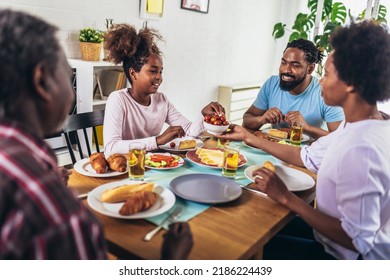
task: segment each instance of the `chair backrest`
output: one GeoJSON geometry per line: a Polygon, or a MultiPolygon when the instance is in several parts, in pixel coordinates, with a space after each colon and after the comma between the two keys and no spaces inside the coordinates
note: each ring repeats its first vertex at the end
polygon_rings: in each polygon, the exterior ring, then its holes
{"type": "Polygon", "coordinates": [[[82,145],[79,138],[77,131],[82,130],[83,132],[85,145],[89,156],[91,155],[91,148],[89,139],[87,131],[88,128],[92,128],[94,142],[95,142],[96,151],[100,153],[99,147],[96,129],[96,125],[97,126],[103,125],[104,119],[104,110],[94,111],[85,113],[81,113],[68,116],[68,119],[63,130],[69,152],[73,164],[77,163],[76,162],[76,158],[74,154],[70,137],[70,132],[76,132],[74,134],[79,153],[81,159],[85,157],[82,149],[82,145]]]}

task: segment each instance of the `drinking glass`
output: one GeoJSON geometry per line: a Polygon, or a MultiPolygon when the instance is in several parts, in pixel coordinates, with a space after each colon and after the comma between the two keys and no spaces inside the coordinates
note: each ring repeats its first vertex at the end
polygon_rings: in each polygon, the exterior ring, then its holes
{"type": "Polygon", "coordinates": [[[292,128],[290,138],[290,142],[294,145],[300,146],[298,145],[300,145],[302,141],[303,131],[303,127],[301,123],[297,122],[293,122],[292,126],[290,127],[292,128]]]}
{"type": "Polygon", "coordinates": [[[238,168],[239,158],[239,148],[228,145],[224,145],[224,154],[222,170],[222,175],[229,178],[235,178],[237,169],[238,168]]]}
{"type": "Polygon", "coordinates": [[[129,178],[133,180],[142,180],[144,179],[145,167],[145,161],[146,147],[144,143],[138,142],[134,142],[130,144],[129,151],[129,178]]]}

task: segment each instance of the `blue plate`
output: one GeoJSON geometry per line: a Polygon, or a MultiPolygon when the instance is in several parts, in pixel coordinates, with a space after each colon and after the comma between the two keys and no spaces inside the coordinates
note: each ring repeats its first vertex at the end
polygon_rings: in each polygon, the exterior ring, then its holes
{"type": "Polygon", "coordinates": [[[224,177],[210,174],[188,174],[177,177],[170,182],[170,187],[173,193],[182,198],[193,201],[203,203],[223,203],[235,200],[242,194],[242,187],[233,180],[224,177]]]}

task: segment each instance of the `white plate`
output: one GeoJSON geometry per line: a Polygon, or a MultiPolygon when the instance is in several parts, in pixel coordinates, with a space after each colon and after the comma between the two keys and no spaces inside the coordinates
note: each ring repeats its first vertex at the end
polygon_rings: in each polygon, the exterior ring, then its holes
{"type": "Polygon", "coordinates": [[[89,158],[84,158],[84,159],[77,161],[74,165],[74,170],[83,175],[93,177],[111,177],[120,175],[124,174],[128,172],[128,170],[124,171],[125,172],[120,172],[109,170],[108,170],[104,173],[100,174],[98,173],[94,170],[89,162],[89,158]]]}
{"type": "Polygon", "coordinates": [[[189,140],[191,140],[195,138],[191,137],[184,137],[182,138],[177,138],[165,144],[159,146],[160,149],[172,152],[186,152],[191,150],[195,150],[201,147],[203,147],[204,143],[201,140],[197,139],[196,138],[197,147],[192,149],[186,149],[180,150],[178,149],[180,141],[189,140]],[[175,143],[175,147],[173,149],[170,145],[171,142],[173,142],[175,143]]]}
{"type": "Polygon", "coordinates": [[[243,141],[242,140],[242,144],[245,146],[257,151],[265,153],[267,153],[261,149],[254,147],[251,146],[243,141]]]}
{"type": "MultiPolygon", "coordinates": [[[[166,170],[173,169],[181,167],[184,163],[184,159],[180,157],[179,158],[178,165],[174,167],[155,167],[148,165],[145,164],[146,167],[150,169],[161,170],[166,170]]],[[[160,155],[173,156],[172,154],[168,153],[147,153],[147,155],[145,156],[151,155],[149,156],[156,155],[160,155]]]]}
{"type": "MultiPolygon", "coordinates": [[[[301,191],[309,189],[314,186],[315,182],[313,178],[307,174],[299,170],[295,169],[282,165],[275,165],[277,174],[285,184],[290,191],[301,191]]],[[[245,176],[251,181],[254,182],[254,178],[252,174],[254,171],[262,167],[262,165],[254,165],[245,169],[244,172],[245,176]]]]}
{"type": "MultiPolygon", "coordinates": [[[[268,134],[268,133],[270,129],[265,129],[261,131],[265,133],[271,138],[277,139],[279,140],[283,140],[287,142],[290,142],[290,139],[288,138],[282,138],[269,135],[268,134]]],[[[307,135],[303,133],[302,135],[302,139],[301,143],[306,142],[310,140],[310,136],[307,135]]]]}
{"type": "Polygon", "coordinates": [[[170,183],[171,190],[177,195],[185,199],[197,202],[206,203],[225,203],[237,199],[242,193],[241,185],[239,185],[233,180],[220,176],[208,174],[186,174],[173,179],[170,183]]]}
{"type": "Polygon", "coordinates": [[[176,199],[175,195],[168,189],[160,186],[155,186],[154,192],[158,193],[159,195],[158,201],[149,209],[141,212],[126,216],[118,214],[120,209],[125,202],[117,203],[105,203],[100,200],[101,193],[105,190],[127,184],[137,184],[143,181],[135,181],[123,180],[102,185],[98,187],[91,191],[88,195],[87,201],[90,207],[96,211],[104,215],[111,217],[126,219],[142,219],[151,217],[159,215],[164,213],[169,210],[174,206],[176,199]]]}

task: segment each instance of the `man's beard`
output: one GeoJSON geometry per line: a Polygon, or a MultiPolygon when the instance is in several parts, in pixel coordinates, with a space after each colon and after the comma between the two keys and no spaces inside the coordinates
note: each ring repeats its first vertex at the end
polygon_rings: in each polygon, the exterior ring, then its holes
{"type": "Polygon", "coordinates": [[[280,74],[280,88],[285,91],[291,91],[304,81],[305,77],[304,75],[301,79],[297,79],[292,81],[286,81],[282,80],[282,75],[294,78],[296,77],[286,74],[280,74]]]}

